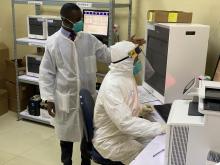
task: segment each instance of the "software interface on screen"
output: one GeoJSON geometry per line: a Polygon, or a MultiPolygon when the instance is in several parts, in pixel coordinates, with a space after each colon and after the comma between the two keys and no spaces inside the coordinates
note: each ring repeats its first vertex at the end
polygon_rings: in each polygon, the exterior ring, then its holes
{"type": "Polygon", "coordinates": [[[48,23],[48,36],[50,36],[56,32],[61,28],[62,22],[61,20],[50,20],[49,18],[48,23]]]}
{"type": "Polygon", "coordinates": [[[29,18],[29,24],[30,30],[30,34],[43,35],[43,20],[36,18],[29,18]]]}
{"type": "Polygon", "coordinates": [[[28,65],[27,68],[28,66],[27,70],[28,68],[28,72],[35,73],[39,73],[39,67],[41,62],[41,58],[38,59],[34,57],[27,57],[27,61],[28,65]]]}
{"type": "Polygon", "coordinates": [[[108,34],[108,24],[109,12],[107,11],[102,11],[88,10],[84,10],[84,32],[91,33],[91,34],[107,36],[108,34]]]}

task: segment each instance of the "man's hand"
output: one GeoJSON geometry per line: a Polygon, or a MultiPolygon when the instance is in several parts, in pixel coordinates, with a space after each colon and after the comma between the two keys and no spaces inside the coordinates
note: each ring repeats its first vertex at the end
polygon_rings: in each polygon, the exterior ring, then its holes
{"type": "Polygon", "coordinates": [[[147,42],[142,38],[135,38],[135,35],[133,35],[129,40],[129,41],[134,43],[135,44],[139,44],[137,45],[141,46],[147,42]]]}
{"type": "Polygon", "coordinates": [[[55,117],[55,112],[56,114],[55,108],[55,104],[52,102],[47,102],[46,105],[46,107],[50,116],[55,117]]]}

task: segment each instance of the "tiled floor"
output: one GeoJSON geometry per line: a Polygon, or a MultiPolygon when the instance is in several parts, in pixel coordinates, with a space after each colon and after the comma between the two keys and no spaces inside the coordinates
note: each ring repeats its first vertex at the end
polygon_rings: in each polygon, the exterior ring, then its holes
{"type": "MultiPolygon", "coordinates": [[[[60,160],[60,151],[59,142],[56,138],[53,128],[43,125],[31,122],[20,120],[22,121],[17,121],[16,114],[12,112],[9,112],[0,117],[0,165],[61,165],[60,160]]],[[[80,165],[81,159],[80,161],[80,156],[79,143],[75,143],[74,146],[73,161],[73,165],[80,165]]],[[[96,165],[94,162],[92,165],[96,165]]]]}

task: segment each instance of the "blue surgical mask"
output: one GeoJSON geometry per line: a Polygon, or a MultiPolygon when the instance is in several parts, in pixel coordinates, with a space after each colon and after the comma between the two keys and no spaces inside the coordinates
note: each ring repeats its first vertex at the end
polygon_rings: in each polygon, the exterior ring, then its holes
{"type": "Polygon", "coordinates": [[[72,25],[72,28],[70,28],[63,24],[62,25],[67,28],[72,30],[77,33],[78,32],[83,31],[83,26],[84,24],[82,20],[78,21],[79,22],[74,23],[70,20],[64,17],[61,18],[68,20],[72,25]]]}
{"type": "Polygon", "coordinates": [[[140,60],[137,60],[134,64],[133,71],[133,75],[136,76],[142,69],[142,64],[140,60]]]}

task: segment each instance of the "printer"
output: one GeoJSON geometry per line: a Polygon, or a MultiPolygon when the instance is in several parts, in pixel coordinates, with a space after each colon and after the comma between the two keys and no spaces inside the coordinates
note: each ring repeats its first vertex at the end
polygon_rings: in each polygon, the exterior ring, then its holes
{"type": "Polygon", "coordinates": [[[198,104],[198,108],[199,112],[203,114],[216,115],[220,115],[220,82],[212,81],[200,80],[199,83],[199,91],[198,95],[199,97],[198,104]]]}

